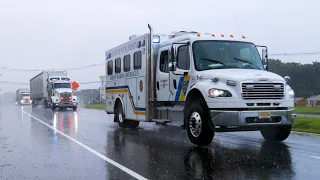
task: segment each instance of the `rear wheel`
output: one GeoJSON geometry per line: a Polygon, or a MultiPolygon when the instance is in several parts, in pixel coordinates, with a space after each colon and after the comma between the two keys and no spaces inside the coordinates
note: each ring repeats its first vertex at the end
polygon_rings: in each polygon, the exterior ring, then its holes
{"type": "Polygon", "coordinates": [[[119,126],[123,128],[126,127],[126,123],[127,125],[123,111],[122,105],[119,103],[117,103],[114,111],[115,112],[114,117],[116,122],[118,122],[119,126]]]}
{"type": "Polygon", "coordinates": [[[200,146],[204,146],[208,145],[212,142],[215,132],[215,128],[212,123],[209,115],[207,111],[204,109],[199,101],[192,103],[187,110],[186,116],[187,120],[186,126],[187,132],[189,139],[192,143],[200,146]]]}
{"type": "Polygon", "coordinates": [[[289,136],[290,135],[292,126],[290,125],[286,125],[284,126],[277,126],[265,127],[260,130],[261,133],[265,140],[274,141],[282,141],[286,140],[289,136]]]}
{"type": "Polygon", "coordinates": [[[32,108],[36,108],[37,106],[35,100],[33,100],[32,103],[32,108]]]}
{"type": "Polygon", "coordinates": [[[48,101],[46,100],[44,100],[43,103],[43,108],[45,108],[45,109],[49,107],[48,101]]]}
{"type": "Polygon", "coordinates": [[[140,121],[131,120],[125,119],[125,114],[124,114],[122,105],[118,102],[116,105],[114,112],[115,112],[114,116],[115,120],[115,122],[118,122],[119,126],[123,128],[137,128],[139,125],[140,121]]]}

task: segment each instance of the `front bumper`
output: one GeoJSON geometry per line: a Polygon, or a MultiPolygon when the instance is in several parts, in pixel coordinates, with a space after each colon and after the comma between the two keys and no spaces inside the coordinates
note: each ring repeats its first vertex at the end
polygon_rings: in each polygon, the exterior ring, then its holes
{"type": "Polygon", "coordinates": [[[264,110],[242,111],[228,111],[210,110],[210,112],[211,118],[215,126],[252,126],[273,125],[280,125],[293,124],[296,117],[296,114],[294,109],[289,109],[291,110],[264,110]],[[267,112],[268,116],[262,117],[259,118],[259,114],[266,114],[267,112]]]}
{"type": "Polygon", "coordinates": [[[20,102],[21,105],[31,105],[31,104],[30,100],[29,102],[20,102]]]}
{"type": "Polygon", "coordinates": [[[57,103],[53,103],[54,106],[57,107],[74,107],[78,105],[78,103],[76,102],[61,102],[57,103]]]}

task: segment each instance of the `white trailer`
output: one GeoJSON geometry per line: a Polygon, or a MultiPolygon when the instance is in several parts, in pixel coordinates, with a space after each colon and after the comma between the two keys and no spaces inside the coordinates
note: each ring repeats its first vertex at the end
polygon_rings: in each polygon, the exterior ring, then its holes
{"type": "Polygon", "coordinates": [[[67,71],[44,71],[39,74],[30,80],[30,95],[32,102],[32,107],[36,107],[39,105],[43,105],[44,108],[50,108],[54,111],[56,108],[63,109],[71,108],[76,111],[78,105],[77,98],[73,93],[71,86],[71,79],[67,75],[67,71]]]}
{"type": "Polygon", "coordinates": [[[16,90],[15,99],[17,104],[22,105],[30,105],[32,101],[30,99],[30,94],[29,89],[25,88],[20,88],[16,90]]]}
{"type": "Polygon", "coordinates": [[[289,135],[296,116],[294,108],[294,92],[288,84],[290,77],[283,77],[268,71],[267,47],[255,45],[243,36],[236,38],[232,36],[217,35],[210,33],[187,32],[183,31],[169,34],[154,34],[149,24],[149,33],[140,36],[134,35],[130,37],[128,42],[106,51],[106,112],[114,115],[114,121],[119,123],[120,127],[129,127],[134,128],[138,126],[140,121],[177,124],[186,129],[191,142],[198,145],[208,145],[212,140],[216,131],[224,132],[229,131],[244,131],[259,130],[266,140],[284,141],[289,135]],[[261,57],[257,48],[262,49],[261,57]]]}

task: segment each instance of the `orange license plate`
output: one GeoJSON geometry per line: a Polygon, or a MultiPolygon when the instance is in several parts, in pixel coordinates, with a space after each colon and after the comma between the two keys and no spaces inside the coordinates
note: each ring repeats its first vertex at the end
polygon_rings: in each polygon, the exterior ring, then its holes
{"type": "Polygon", "coordinates": [[[259,112],[259,119],[261,119],[270,118],[271,116],[271,112],[259,112]]]}

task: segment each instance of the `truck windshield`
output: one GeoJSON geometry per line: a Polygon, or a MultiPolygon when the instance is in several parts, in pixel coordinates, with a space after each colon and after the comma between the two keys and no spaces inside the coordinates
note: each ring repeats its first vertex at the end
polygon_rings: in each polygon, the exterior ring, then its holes
{"type": "Polygon", "coordinates": [[[54,87],[55,89],[62,88],[71,88],[71,84],[69,83],[54,83],[54,87]]]}
{"type": "Polygon", "coordinates": [[[30,94],[21,94],[22,97],[26,97],[30,96],[30,94]]]}
{"type": "Polygon", "coordinates": [[[260,56],[256,47],[253,43],[246,42],[228,41],[217,41],[210,40],[206,41],[195,41],[193,44],[193,53],[195,65],[195,69],[198,71],[208,70],[210,69],[233,68],[254,69],[258,69],[263,70],[263,65],[260,56]]]}

